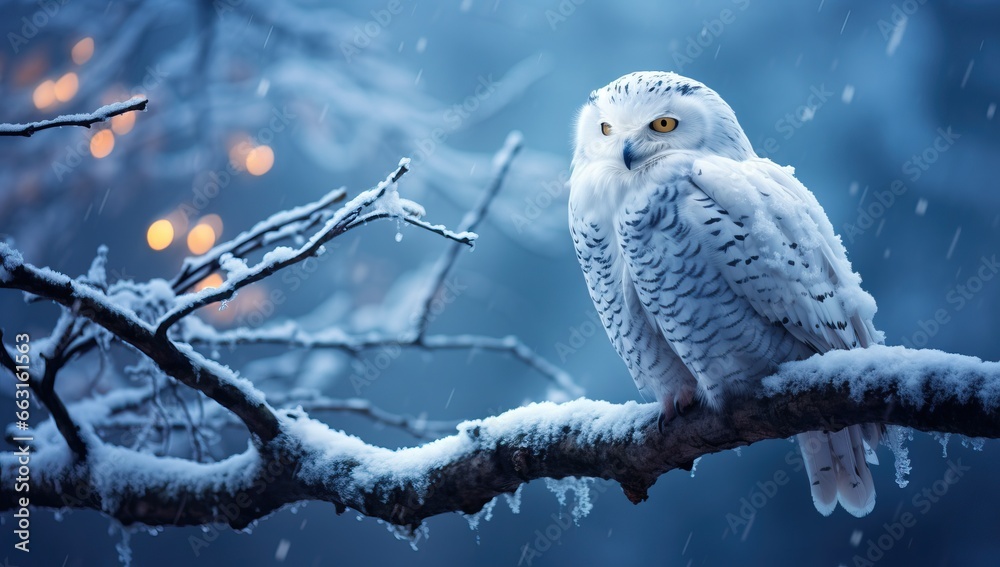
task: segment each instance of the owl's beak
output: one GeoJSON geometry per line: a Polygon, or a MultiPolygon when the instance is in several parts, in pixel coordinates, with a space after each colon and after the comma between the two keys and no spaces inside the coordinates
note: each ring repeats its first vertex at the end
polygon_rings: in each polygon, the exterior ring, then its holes
{"type": "Polygon", "coordinates": [[[630,141],[625,141],[623,149],[623,161],[627,169],[631,170],[631,165],[633,161],[634,156],[634,152],[632,144],[630,141]]]}

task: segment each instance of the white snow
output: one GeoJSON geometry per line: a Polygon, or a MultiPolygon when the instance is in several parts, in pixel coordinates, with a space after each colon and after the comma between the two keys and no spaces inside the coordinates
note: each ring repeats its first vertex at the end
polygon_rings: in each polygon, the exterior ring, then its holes
{"type": "Polygon", "coordinates": [[[915,350],[902,347],[878,345],[863,349],[833,351],[801,361],[783,364],[777,375],[763,379],[764,395],[802,392],[820,383],[848,388],[852,399],[859,400],[873,392],[894,387],[900,402],[920,408],[950,399],[966,404],[974,398],[989,411],[1000,407],[1000,380],[979,381],[977,377],[1000,374],[1000,362],[984,362],[977,358],[929,349],[915,350]]]}
{"type": "Polygon", "coordinates": [[[23,264],[24,260],[20,252],[10,247],[4,242],[0,241],[0,282],[6,282],[10,280],[10,272],[23,264]]]}

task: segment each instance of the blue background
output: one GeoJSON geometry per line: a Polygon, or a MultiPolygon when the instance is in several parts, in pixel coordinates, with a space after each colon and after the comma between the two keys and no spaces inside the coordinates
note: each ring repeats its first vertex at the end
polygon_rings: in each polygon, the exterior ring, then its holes
{"type": "MultiPolygon", "coordinates": [[[[879,307],[876,323],[892,344],[910,344],[998,360],[1000,284],[992,275],[960,304],[952,298],[1000,248],[1000,189],[994,169],[1000,145],[995,105],[1000,101],[1000,7],[992,2],[699,1],[645,2],[454,0],[440,3],[403,0],[385,25],[378,23],[392,3],[351,1],[338,8],[238,2],[219,12],[170,2],[67,5],[17,54],[5,45],[0,60],[4,106],[0,121],[21,122],[51,115],[31,107],[32,83],[18,81],[18,68],[37,56],[54,76],[68,66],[68,46],[87,33],[98,39],[94,59],[80,70],[81,93],[58,112],[89,110],[104,102],[89,75],[136,89],[160,64],[166,76],[145,87],[151,106],[105,161],[85,157],[67,178],[57,179],[51,164],[89,133],[67,129],[0,141],[0,229],[32,262],[75,274],[85,271],[99,243],[111,246],[109,268],[126,278],[170,277],[184,259],[183,245],[153,253],[143,239],[149,223],[191,199],[209,171],[224,169],[228,135],[266,128],[273,109],[292,108],[292,126],[272,135],[276,166],[262,178],[239,174],[201,212],[221,215],[227,238],[280,208],[306,202],[341,184],[353,193],[381,179],[404,154],[421,158],[400,189],[426,206],[429,220],[455,226],[487,181],[490,157],[512,129],[523,132],[527,146],[471,253],[461,255],[455,278],[469,288],[432,323],[434,333],[514,334],[572,374],[593,398],[621,402],[639,397],[625,368],[601,333],[566,351],[574,332],[589,329],[593,311],[565,226],[566,179],[574,114],[591,91],[632,70],[675,70],[708,84],[729,102],[758,152],[788,166],[818,196],[879,307]],[[196,46],[205,33],[214,38],[213,52],[235,55],[200,69],[196,46]],[[909,14],[897,46],[889,49],[896,11],[909,14]],[[148,14],[139,34],[125,38],[138,14],[148,14]],[[906,187],[887,207],[887,192],[897,179],[906,187]],[[931,151],[940,132],[951,130],[954,140],[931,151]],[[101,50],[116,37],[131,48],[101,50]],[[493,86],[487,97],[475,98],[482,81],[493,86]],[[373,21],[379,33],[355,41],[373,21]],[[947,323],[929,323],[943,309],[947,323]]],[[[781,439],[702,458],[693,476],[678,470],[660,478],[642,505],[630,505],[616,485],[599,481],[591,492],[593,511],[574,526],[553,518],[568,511],[541,482],[525,487],[517,516],[502,501],[475,532],[459,514],[430,519],[430,537],[414,552],[375,522],[316,502],[275,513],[246,534],[224,531],[196,556],[188,538],[209,536],[194,528],[131,535],[134,565],[274,565],[279,540],[291,542],[285,564],[519,565],[602,564],[734,565],[849,565],[906,512],[917,518],[880,557],[877,565],[988,565],[1000,558],[1000,497],[995,480],[999,446],[991,440],[980,453],[952,439],[945,459],[936,438],[917,432],[909,446],[914,468],[906,488],[895,485],[892,454],[882,447],[874,476],[879,500],[872,515],[858,520],[839,510],[826,519],[813,510],[805,475],[793,465],[795,446],[781,439]],[[777,474],[788,478],[734,534],[727,519],[777,474]],[[926,508],[920,497],[957,461],[970,469],[926,508]]],[[[379,305],[413,285],[404,279],[434,260],[445,245],[439,238],[404,227],[399,244],[394,223],[381,223],[349,233],[301,286],[264,282],[290,299],[262,317],[269,322],[307,315],[326,297],[343,297],[342,307],[321,311],[332,323],[367,329],[384,321],[379,305]]],[[[479,418],[549,396],[546,380],[514,360],[488,353],[406,352],[362,394],[389,411],[446,419],[479,418]]],[[[98,512],[35,513],[31,560],[9,551],[9,513],[0,538],[11,565],[102,565],[116,562],[120,533],[98,512]]],[[[353,396],[351,361],[334,355],[296,359],[293,375],[333,396],[353,396]]],[[[55,311],[2,293],[0,325],[44,335],[55,311]]],[[[321,417],[373,443],[394,447],[417,443],[406,434],[338,414],[321,417]]],[[[39,7],[25,1],[0,7],[5,35],[39,7]]],[[[241,349],[221,356],[237,368],[284,351],[241,349]]],[[[242,449],[242,439],[226,437],[217,445],[217,456],[242,449]]],[[[86,393],[69,379],[60,386],[70,401],[86,393]]],[[[12,380],[4,374],[2,396],[10,397],[12,380]]]]}

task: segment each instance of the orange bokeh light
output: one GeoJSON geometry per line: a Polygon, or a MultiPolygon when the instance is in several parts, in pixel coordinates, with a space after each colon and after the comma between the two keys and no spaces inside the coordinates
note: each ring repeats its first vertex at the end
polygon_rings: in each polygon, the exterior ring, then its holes
{"type": "Polygon", "coordinates": [[[258,176],[263,175],[271,169],[274,163],[274,154],[272,149],[266,145],[261,145],[250,150],[246,157],[245,163],[247,171],[254,176],[258,176]]]}
{"type": "Polygon", "coordinates": [[[215,245],[216,237],[215,231],[209,224],[203,223],[199,223],[188,233],[187,240],[187,245],[192,254],[199,255],[206,253],[215,245]]]}
{"type": "Polygon", "coordinates": [[[114,135],[111,130],[105,129],[97,132],[93,135],[90,141],[90,151],[94,157],[100,159],[109,155],[115,146],[114,135]]]}
{"type": "Polygon", "coordinates": [[[196,284],[195,291],[200,291],[211,288],[213,289],[219,287],[223,284],[223,280],[220,274],[216,273],[211,274],[196,284]]]}
{"type": "Polygon", "coordinates": [[[111,127],[115,134],[122,135],[129,133],[133,129],[136,118],[136,112],[129,112],[112,117],[111,122],[111,127]]]}
{"type": "Polygon", "coordinates": [[[37,109],[43,109],[53,105],[56,101],[55,86],[55,82],[51,80],[46,80],[37,86],[33,94],[33,102],[37,109]]]}
{"type": "Polygon", "coordinates": [[[71,56],[74,62],[78,65],[85,63],[93,56],[94,48],[94,40],[90,37],[85,37],[79,41],[72,47],[71,56]]]}
{"type": "Polygon", "coordinates": [[[70,71],[56,81],[54,87],[54,95],[57,100],[61,102],[66,102],[70,100],[77,94],[79,87],[79,80],[77,74],[70,71]]]}
{"type": "Polygon", "coordinates": [[[166,219],[161,219],[152,223],[147,230],[147,242],[151,249],[158,251],[166,248],[172,243],[174,235],[174,228],[170,221],[166,219]]]}

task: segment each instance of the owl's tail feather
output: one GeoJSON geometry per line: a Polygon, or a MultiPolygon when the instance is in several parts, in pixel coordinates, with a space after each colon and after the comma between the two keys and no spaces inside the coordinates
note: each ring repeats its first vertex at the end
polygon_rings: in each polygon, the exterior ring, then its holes
{"type": "Polygon", "coordinates": [[[836,432],[826,432],[816,431],[799,434],[797,438],[801,448],[815,506],[818,511],[825,516],[831,514],[839,502],[848,513],[860,518],[871,512],[875,504],[875,491],[872,477],[867,463],[874,455],[864,437],[867,432],[861,425],[855,425],[836,432]]]}

